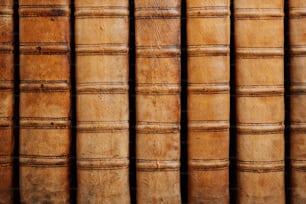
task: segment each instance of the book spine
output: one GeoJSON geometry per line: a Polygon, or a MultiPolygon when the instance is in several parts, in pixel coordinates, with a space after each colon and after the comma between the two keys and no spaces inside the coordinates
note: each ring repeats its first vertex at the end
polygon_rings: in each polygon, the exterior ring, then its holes
{"type": "Polygon", "coordinates": [[[234,5],[234,10],[236,69],[236,85],[237,157],[237,167],[238,203],[281,203],[285,203],[284,176],[284,58],[284,24],[283,20],[284,12],[284,4],[283,0],[260,0],[256,1],[242,0],[235,0],[234,5]]]}
{"type": "Polygon", "coordinates": [[[75,0],[75,7],[76,71],[77,115],[77,177],[78,181],[77,200],[78,203],[130,203],[129,178],[129,105],[128,99],[129,59],[128,53],[129,45],[129,5],[128,0],[121,0],[103,1],[99,0],[93,1],[75,0]]]}
{"type": "Polygon", "coordinates": [[[19,159],[20,165],[20,189],[21,203],[69,203],[69,173],[68,166],[69,162],[70,140],[70,32],[69,19],[70,13],[69,0],[19,0],[20,60],[20,130],[19,149],[20,155],[19,159]]]}
{"type": "Polygon", "coordinates": [[[306,175],[306,111],[305,107],[306,101],[306,37],[306,1],[296,0],[289,0],[289,38],[290,60],[290,159],[290,170],[291,174],[290,183],[290,187],[291,193],[290,200],[292,204],[305,203],[306,201],[306,181],[305,183],[306,175]]]}
{"type": "Polygon", "coordinates": [[[229,126],[230,100],[229,93],[230,59],[229,55],[230,31],[230,19],[229,0],[207,1],[187,0],[187,48],[188,60],[187,64],[188,68],[188,166],[189,172],[188,187],[189,203],[229,203],[229,126]]]}
{"type": "Polygon", "coordinates": [[[13,167],[12,169],[13,158],[12,160],[14,142],[13,133],[13,117],[14,95],[14,67],[13,44],[14,35],[13,22],[13,0],[2,0],[0,3],[0,72],[0,204],[8,204],[13,203],[13,186],[12,182],[13,176],[13,167]]]}
{"type": "Polygon", "coordinates": [[[135,0],[135,23],[136,57],[136,166],[137,203],[181,203],[180,188],[180,80],[180,30],[181,0],[162,1],[148,0],[135,0]]]}

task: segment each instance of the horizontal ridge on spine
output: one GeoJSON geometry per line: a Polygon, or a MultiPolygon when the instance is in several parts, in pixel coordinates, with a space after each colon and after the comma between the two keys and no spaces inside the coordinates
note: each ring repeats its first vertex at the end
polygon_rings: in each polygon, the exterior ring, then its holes
{"type": "Polygon", "coordinates": [[[147,58],[161,58],[180,57],[180,53],[181,54],[179,46],[172,46],[174,45],[166,46],[151,47],[149,46],[137,46],[136,44],[136,58],[142,58],[140,57],[147,58]]]}
{"type": "Polygon", "coordinates": [[[12,155],[0,155],[0,166],[12,165],[13,161],[12,155]]]}
{"type": "Polygon", "coordinates": [[[229,7],[225,6],[207,6],[205,7],[189,7],[187,10],[187,17],[189,18],[193,18],[206,17],[204,18],[211,17],[216,17],[218,18],[223,17],[227,17],[231,14],[230,13],[229,7]]]}
{"type": "Polygon", "coordinates": [[[90,133],[91,132],[95,133],[98,132],[105,132],[124,131],[128,131],[129,129],[129,121],[77,121],[77,130],[80,132],[90,133]]]}
{"type": "Polygon", "coordinates": [[[129,165],[129,159],[127,158],[78,158],[77,161],[77,166],[78,170],[109,170],[124,169],[128,169],[129,165]]]}
{"type": "Polygon", "coordinates": [[[230,52],[230,50],[229,45],[188,45],[187,48],[188,56],[191,57],[212,56],[229,56],[230,52]]]}
{"type": "Polygon", "coordinates": [[[180,13],[181,15],[180,8],[174,7],[142,7],[144,8],[137,7],[139,8],[135,8],[135,20],[144,19],[151,19],[158,18],[163,19],[180,18],[180,13]]]}
{"type": "Polygon", "coordinates": [[[136,162],[136,167],[137,171],[145,172],[160,171],[179,171],[180,169],[180,164],[179,160],[151,160],[137,159],[136,162]]]}
{"type": "Polygon", "coordinates": [[[305,95],[306,93],[306,83],[296,83],[292,82],[290,86],[290,93],[293,94],[305,95]]]}
{"type": "Polygon", "coordinates": [[[283,122],[271,123],[239,123],[238,121],[236,128],[237,128],[237,132],[241,134],[243,133],[246,134],[279,134],[283,133],[284,129],[284,124],[283,122]]]}
{"type": "Polygon", "coordinates": [[[6,54],[13,53],[14,47],[13,49],[13,44],[10,42],[1,42],[0,45],[0,54],[2,53],[6,54]]]}
{"type": "Polygon", "coordinates": [[[136,83],[136,93],[139,94],[144,94],[153,95],[157,94],[174,95],[179,94],[181,90],[181,88],[180,84],[169,84],[171,83],[165,84],[156,84],[158,83],[146,84],[136,83]]]}
{"type": "Polygon", "coordinates": [[[258,58],[269,57],[267,58],[274,57],[283,57],[284,55],[284,48],[280,47],[245,47],[247,48],[238,47],[236,50],[236,54],[238,58],[258,58]]]}
{"type": "Polygon", "coordinates": [[[306,131],[306,121],[304,122],[296,121],[292,121],[291,119],[290,124],[290,128],[292,132],[297,132],[304,133],[305,135],[306,131]]]}
{"type": "Polygon", "coordinates": [[[188,88],[187,88],[189,93],[207,94],[228,94],[230,89],[229,84],[230,83],[225,83],[207,84],[202,83],[204,84],[197,83],[199,84],[192,83],[188,83],[188,88]]]}
{"type": "Polygon", "coordinates": [[[239,96],[243,96],[248,97],[246,96],[252,97],[252,96],[256,97],[263,96],[261,97],[272,96],[280,96],[284,94],[284,86],[282,85],[272,85],[268,86],[260,85],[247,85],[245,86],[237,86],[236,89],[236,94],[239,96]]]}
{"type": "Polygon", "coordinates": [[[102,83],[96,82],[98,83],[93,82],[91,83],[77,83],[77,87],[76,89],[77,93],[82,94],[92,94],[97,93],[115,94],[124,94],[128,93],[129,87],[127,83],[119,83],[121,82],[115,83],[102,83]]]}
{"type": "Polygon", "coordinates": [[[220,132],[229,131],[230,124],[229,120],[203,121],[197,121],[189,120],[188,125],[188,129],[193,132],[199,131],[212,132],[220,132]]]}
{"type": "Polygon", "coordinates": [[[49,92],[68,92],[70,89],[70,85],[68,81],[39,81],[32,80],[34,81],[26,80],[21,80],[20,83],[20,90],[23,92],[31,92],[36,91],[49,92]]]}
{"type": "Polygon", "coordinates": [[[0,93],[1,91],[12,90],[14,87],[14,81],[10,80],[0,80],[0,93]]]}
{"type": "Polygon", "coordinates": [[[13,125],[13,118],[11,117],[0,117],[0,129],[7,128],[11,128],[13,125]]]}
{"type": "Polygon", "coordinates": [[[148,122],[136,121],[136,132],[140,134],[164,134],[179,133],[180,131],[180,123],[173,123],[155,122],[148,122]]]}
{"type": "Polygon", "coordinates": [[[107,44],[95,44],[97,45],[89,44],[77,44],[76,42],[76,54],[77,56],[84,55],[93,55],[97,54],[112,55],[127,55],[129,51],[129,49],[127,45],[125,44],[115,44],[111,43],[107,44]]]}
{"type": "Polygon", "coordinates": [[[55,5],[49,4],[51,5],[32,5],[34,6],[28,5],[19,5],[19,16],[22,17],[65,17],[69,17],[70,13],[70,10],[69,5],[61,5],[57,4],[55,5]]]}
{"type": "Polygon", "coordinates": [[[292,168],[298,171],[306,172],[306,160],[302,160],[292,159],[291,158],[290,163],[291,168],[292,168]]]}
{"type": "Polygon", "coordinates": [[[302,57],[306,56],[306,45],[290,45],[290,55],[293,56],[304,56],[302,57]]]}
{"type": "Polygon", "coordinates": [[[68,166],[69,162],[69,157],[68,155],[54,156],[33,155],[28,155],[20,154],[19,156],[19,160],[20,166],[25,166],[44,167],[51,167],[51,168],[55,167],[59,167],[68,166]]]}
{"type": "Polygon", "coordinates": [[[298,18],[305,18],[306,16],[306,6],[305,8],[297,7],[289,7],[289,15],[291,19],[298,18]]]}
{"type": "Polygon", "coordinates": [[[227,159],[192,159],[188,161],[188,165],[191,170],[198,171],[211,171],[228,169],[229,167],[229,160],[227,159]]]}
{"type": "Polygon", "coordinates": [[[38,54],[36,55],[45,54],[65,55],[70,51],[69,43],[65,42],[45,42],[37,43],[33,42],[30,42],[26,43],[21,43],[20,46],[20,54],[27,55],[25,54],[31,55],[33,55],[38,54]]]}
{"type": "Polygon", "coordinates": [[[21,115],[20,120],[20,128],[25,129],[67,129],[70,125],[70,119],[67,117],[58,118],[52,117],[22,117],[21,115]]]}
{"type": "Polygon", "coordinates": [[[0,5],[0,17],[9,17],[11,18],[14,12],[13,11],[13,6],[11,5],[12,6],[6,5],[7,6],[0,5]]]}
{"type": "Polygon", "coordinates": [[[282,9],[274,8],[235,8],[235,10],[234,15],[236,19],[258,19],[281,18],[285,15],[284,14],[282,9]]]}
{"type": "Polygon", "coordinates": [[[283,160],[277,161],[244,161],[238,160],[237,163],[237,167],[239,171],[244,172],[262,173],[273,172],[283,172],[285,167],[285,163],[283,160]]]}
{"type": "Polygon", "coordinates": [[[97,6],[93,7],[75,7],[75,13],[74,11],[75,18],[82,18],[86,17],[88,18],[93,17],[91,18],[102,17],[124,17],[129,15],[129,9],[128,7],[112,6],[97,6]]]}

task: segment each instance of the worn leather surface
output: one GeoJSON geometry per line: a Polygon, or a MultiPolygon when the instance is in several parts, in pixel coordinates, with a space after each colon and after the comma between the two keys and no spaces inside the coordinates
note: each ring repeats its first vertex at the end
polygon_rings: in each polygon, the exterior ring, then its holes
{"type": "Polygon", "coordinates": [[[305,134],[306,126],[306,106],[305,108],[306,100],[306,57],[305,53],[306,49],[306,1],[298,0],[289,0],[289,34],[290,56],[290,129],[290,156],[291,160],[290,165],[291,178],[290,179],[291,183],[290,187],[291,191],[290,200],[292,204],[297,204],[306,203],[306,132],[305,134]]]}
{"type": "Polygon", "coordinates": [[[13,146],[14,142],[13,133],[13,117],[14,95],[13,87],[14,75],[13,47],[13,0],[2,0],[0,3],[0,204],[8,204],[12,203],[13,194],[12,183],[13,174],[12,163],[13,146]]]}
{"type": "Polygon", "coordinates": [[[137,204],[162,203],[175,204],[181,202],[180,193],[180,109],[180,20],[181,0],[175,0],[159,1],[151,0],[135,0],[135,27],[136,49],[136,158],[137,204]]]}
{"type": "Polygon", "coordinates": [[[188,60],[188,172],[188,187],[189,203],[205,203],[209,204],[229,202],[229,114],[229,109],[230,105],[229,90],[230,63],[229,58],[230,28],[230,16],[229,5],[230,1],[226,0],[211,1],[191,0],[187,0],[187,38],[188,60]]]}
{"type": "Polygon", "coordinates": [[[268,204],[281,203],[285,203],[284,178],[284,136],[283,132],[284,128],[284,90],[283,85],[284,81],[283,70],[284,64],[283,60],[284,50],[284,29],[283,25],[284,5],[283,0],[260,0],[256,1],[242,0],[234,0],[234,13],[235,19],[234,23],[235,35],[236,73],[237,145],[237,167],[238,203],[244,204],[251,203],[263,203],[268,204]]]}
{"type": "Polygon", "coordinates": [[[69,19],[70,13],[69,4],[69,0],[19,0],[20,52],[20,136],[19,150],[20,154],[19,160],[20,162],[20,191],[21,203],[69,203],[69,174],[68,170],[70,143],[70,47],[69,43],[70,35],[69,19]]]}
{"type": "Polygon", "coordinates": [[[128,88],[129,70],[128,53],[129,31],[129,9],[128,0],[107,0],[103,1],[75,0],[76,74],[77,98],[77,175],[78,181],[77,202],[81,204],[98,203],[108,203],[119,204],[130,203],[129,178],[129,117],[128,88]]]}

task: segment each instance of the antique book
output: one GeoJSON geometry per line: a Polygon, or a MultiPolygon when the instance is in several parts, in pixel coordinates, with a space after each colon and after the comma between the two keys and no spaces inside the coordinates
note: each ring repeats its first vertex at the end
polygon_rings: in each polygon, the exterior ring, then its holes
{"type": "Polygon", "coordinates": [[[70,198],[69,193],[69,168],[68,170],[70,147],[70,26],[69,19],[70,13],[69,0],[19,0],[20,58],[20,132],[19,151],[20,155],[19,159],[20,165],[20,189],[21,203],[68,203],[70,198]]]}
{"type": "Polygon", "coordinates": [[[135,31],[136,53],[136,74],[135,78],[136,86],[136,169],[137,203],[181,203],[180,188],[180,80],[180,39],[181,31],[180,27],[181,5],[181,0],[169,0],[165,1],[157,0],[135,0],[135,31]]]}
{"type": "Polygon", "coordinates": [[[88,1],[80,0],[75,0],[75,35],[76,57],[77,129],[77,178],[78,182],[77,197],[77,203],[130,203],[129,178],[129,101],[128,95],[129,61],[128,51],[129,47],[129,5],[128,0],[105,0],[107,1],[95,0],[88,1]]]}
{"type": "Polygon", "coordinates": [[[292,204],[306,203],[306,111],[305,107],[306,101],[306,32],[306,1],[298,0],[289,0],[289,30],[290,62],[289,73],[290,71],[290,149],[291,166],[290,171],[291,174],[290,179],[290,189],[291,191],[290,200],[292,204]]]}
{"type": "Polygon", "coordinates": [[[284,177],[284,63],[284,24],[283,20],[284,12],[284,4],[283,0],[259,0],[255,1],[243,0],[234,0],[234,7],[235,52],[236,76],[236,104],[237,146],[237,203],[272,203],[285,203],[284,177]]]}
{"type": "Polygon", "coordinates": [[[187,64],[188,68],[188,167],[188,193],[189,203],[229,203],[229,127],[230,101],[229,92],[230,60],[229,53],[230,31],[230,0],[225,0],[211,1],[187,0],[187,50],[188,60],[187,64]]]}
{"type": "Polygon", "coordinates": [[[14,67],[13,44],[14,35],[13,14],[13,0],[2,0],[0,3],[0,72],[0,204],[8,204],[13,203],[13,186],[12,182],[13,176],[13,158],[12,160],[14,143],[13,132],[13,117],[14,95],[14,67]]]}

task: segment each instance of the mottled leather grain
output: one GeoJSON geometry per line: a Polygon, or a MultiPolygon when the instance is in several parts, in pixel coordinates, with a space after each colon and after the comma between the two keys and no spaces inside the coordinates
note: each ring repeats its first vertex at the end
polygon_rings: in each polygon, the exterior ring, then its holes
{"type": "Polygon", "coordinates": [[[20,70],[20,138],[19,142],[20,182],[20,193],[21,203],[27,204],[34,203],[69,203],[70,198],[69,193],[69,168],[68,170],[70,147],[70,28],[69,17],[70,15],[69,0],[19,0],[19,8],[20,70]]]}
{"type": "Polygon", "coordinates": [[[12,185],[13,176],[12,159],[14,143],[13,132],[13,117],[14,95],[14,77],[13,42],[14,37],[13,12],[13,0],[2,0],[0,3],[0,204],[9,204],[13,202],[13,183],[12,185]]]}
{"type": "Polygon", "coordinates": [[[180,44],[181,26],[180,22],[181,10],[181,0],[135,0],[135,27],[136,49],[136,158],[136,186],[137,194],[136,198],[138,204],[163,203],[176,204],[181,202],[180,189],[180,84],[180,44]]]}
{"type": "Polygon", "coordinates": [[[292,204],[299,204],[306,203],[306,1],[300,0],[289,0],[289,31],[290,67],[289,66],[290,77],[290,159],[290,173],[291,171],[290,180],[290,200],[292,204]]]}
{"type": "Polygon", "coordinates": [[[129,0],[75,0],[75,7],[76,70],[77,108],[77,177],[78,181],[77,198],[77,202],[81,204],[100,203],[126,204],[130,203],[129,179],[129,105],[128,89],[129,69],[128,43],[129,39],[129,0]]]}
{"type": "Polygon", "coordinates": [[[229,55],[230,31],[230,19],[229,0],[206,1],[198,0],[187,0],[187,21],[188,81],[188,195],[189,203],[199,204],[200,203],[210,204],[221,203],[229,203],[229,120],[230,100],[229,95],[230,59],[229,55]]]}
{"type": "Polygon", "coordinates": [[[254,1],[244,0],[234,0],[234,7],[235,53],[236,92],[237,154],[237,203],[246,204],[250,203],[263,204],[281,204],[285,203],[284,173],[284,61],[284,4],[283,0],[258,0],[254,1]]]}

